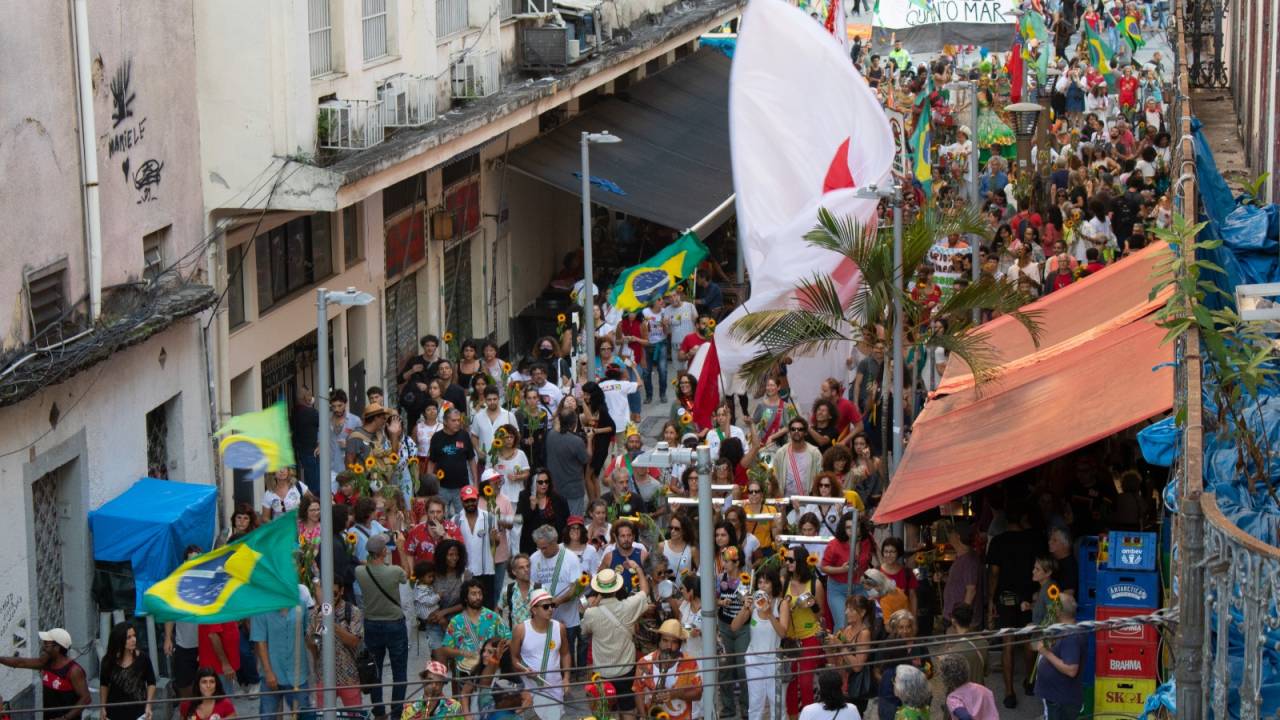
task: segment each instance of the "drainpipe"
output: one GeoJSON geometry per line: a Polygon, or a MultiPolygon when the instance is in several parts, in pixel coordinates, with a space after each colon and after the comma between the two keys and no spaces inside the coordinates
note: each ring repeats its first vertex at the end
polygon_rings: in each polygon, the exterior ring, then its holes
{"type": "Polygon", "coordinates": [[[81,146],[81,168],[87,251],[87,267],[90,322],[95,323],[101,314],[102,290],[102,252],[97,153],[88,22],[87,0],[73,0],[73,28],[75,40],[75,59],[77,72],[79,127],[81,146]]]}

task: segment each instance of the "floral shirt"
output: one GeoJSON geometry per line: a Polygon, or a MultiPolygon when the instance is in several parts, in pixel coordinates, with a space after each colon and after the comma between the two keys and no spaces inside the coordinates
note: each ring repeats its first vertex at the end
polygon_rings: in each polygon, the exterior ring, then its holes
{"type": "Polygon", "coordinates": [[[449,697],[442,697],[437,699],[434,709],[429,709],[428,701],[421,699],[405,705],[400,720],[463,720],[464,714],[461,703],[456,699],[449,697]]]}
{"type": "Polygon", "coordinates": [[[477,622],[471,623],[465,610],[454,616],[450,622],[442,646],[477,654],[485,641],[492,638],[511,639],[511,631],[496,612],[484,607],[477,622]]]}
{"type": "MultiPolygon", "coordinates": [[[[633,690],[642,696],[660,690],[681,690],[702,685],[696,661],[691,657],[683,656],[670,667],[665,673],[660,670],[658,663],[659,652],[655,651],[644,656],[637,664],[633,690]]],[[[654,707],[660,707],[670,716],[670,720],[691,720],[694,716],[694,707],[698,702],[673,698],[654,707]]]]}

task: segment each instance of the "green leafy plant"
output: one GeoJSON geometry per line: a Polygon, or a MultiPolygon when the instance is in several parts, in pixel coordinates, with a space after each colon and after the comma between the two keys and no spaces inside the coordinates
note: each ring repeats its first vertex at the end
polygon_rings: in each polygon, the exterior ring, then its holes
{"type": "Polygon", "coordinates": [[[1269,173],[1264,172],[1251,181],[1242,181],[1245,198],[1242,203],[1253,205],[1257,207],[1262,207],[1267,203],[1262,197],[1263,187],[1266,183],[1269,177],[1269,173]]]}
{"type": "MultiPolygon", "coordinates": [[[[1276,379],[1272,339],[1266,335],[1267,324],[1243,321],[1235,307],[1233,297],[1204,276],[1209,273],[1226,275],[1220,266],[1200,256],[1201,252],[1216,249],[1222,245],[1221,240],[1198,240],[1198,235],[1207,223],[1192,224],[1176,213],[1169,228],[1155,228],[1152,233],[1169,244],[1169,251],[1157,269],[1151,299],[1167,291],[1169,295],[1164,305],[1156,314],[1157,324],[1166,330],[1162,343],[1173,342],[1193,328],[1198,331],[1206,379],[1205,387],[1213,406],[1205,427],[1233,444],[1236,456],[1235,471],[1246,478],[1251,494],[1260,484],[1279,502],[1268,470],[1272,449],[1266,433],[1255,433],[1249,421],[1261,424],[1262,414],[1260,390],[1276,379]],[[1205,301],[1214,295],[1226,301],[1221,309],[1214,308],[1205,301]],[[1191,249],[1189,255],[1182,252],[1184,247],[1191,249]]],[[[1186,424],[1187,413],[1186,402],[1199,402],[1201,398],[1185,398],[1175,410],[1175,421],[1180,427],[1186,424]]]]}

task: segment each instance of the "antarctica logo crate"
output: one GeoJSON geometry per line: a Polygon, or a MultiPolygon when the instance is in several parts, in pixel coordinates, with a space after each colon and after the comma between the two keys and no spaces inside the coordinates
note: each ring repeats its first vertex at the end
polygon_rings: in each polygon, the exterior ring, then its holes
{"type": "Polygon", "coordinates": [[[1097,607],[1122,607],[1152,609],[1159,607],[1159,583],[1157,574],[1152,572],[1135,572],[1108,570],[1100,570],[1098,578],[1097,607]]]}

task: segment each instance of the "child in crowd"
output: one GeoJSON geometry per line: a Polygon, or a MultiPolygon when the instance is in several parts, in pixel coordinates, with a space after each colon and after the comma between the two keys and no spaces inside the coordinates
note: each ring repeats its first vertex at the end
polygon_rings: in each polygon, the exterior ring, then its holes
{"type": "Polygon", "coordinates": [[[433,564],[425,561],[420,561],[414,564],[414,612],[417,619],[419,631],[425,631],[427,635],[429,648],[435,650],[443,645],[443,629],[440,625],[426,622],[428,618],[440,608],[440,597],[434,588],[435,576],[435,568],[433,564]]]}

